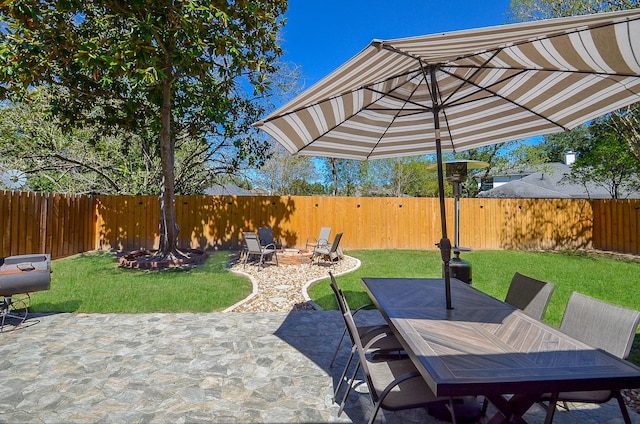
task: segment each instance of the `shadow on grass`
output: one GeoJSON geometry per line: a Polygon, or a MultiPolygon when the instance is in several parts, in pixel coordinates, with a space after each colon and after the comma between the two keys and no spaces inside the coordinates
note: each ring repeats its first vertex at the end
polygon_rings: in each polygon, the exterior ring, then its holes
{"type": "Polygon", "coordinates": [[[49,302],[41,303],[29,309],[29,315],[33,314],[34,315],[38,314],[40,316],[52,315],[58,313],[72,313],[78,311],[82,302],[77,300],[72,300],[63,302],[53,303],[49,302]]]}

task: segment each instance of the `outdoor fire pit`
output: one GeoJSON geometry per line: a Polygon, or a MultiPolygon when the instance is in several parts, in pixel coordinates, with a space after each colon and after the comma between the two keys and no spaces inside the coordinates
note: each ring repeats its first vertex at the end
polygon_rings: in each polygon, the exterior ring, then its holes
{"type": "Polygon", "coordinates": [[[280,264],[291,265],[295,265],[306,264],[310,263],[311,252],[307,250],[291,249],[282,249],[277,252],[278,258],[280,264]]]}
{"type": "Polygon", "coordinates": [[[13,330],[25,321],[28,313],[31,292],[48,290],[50,286],[51,259],[49,254],[33,254],[27,255],[10,256],[0,260],[0,332],[13,330]]]}

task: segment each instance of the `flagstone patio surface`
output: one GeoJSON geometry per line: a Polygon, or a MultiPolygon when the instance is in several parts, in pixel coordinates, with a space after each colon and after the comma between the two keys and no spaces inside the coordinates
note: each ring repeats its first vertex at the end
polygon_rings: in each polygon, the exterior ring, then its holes
{"type": "MultiPolygon", "coordinates": [[[[339,362],[334,368],[329,368],[329,363],[343,326],[339,313],[335,311],[292,311],[282,312],[175,314],[62,314],[33,316],[17,331],[0,334],[0,369],[3,375],[0,390],[0,423],[276,423],[365,422],[372,407],[364,384],[359,384],[341,417],[337,416],[338,407],[332,400],[332,393],[348,352],[346,346],[342,349],[339,362]]],[[[603,406],[588,406],[569,413],[559,410],[554,423],[621,423],[616,403],[610,403],[603,406]]],[[[424,409],[407,412],[384,412],[377,422],[393,423],[438,423],[424,409]]],[[[544,411],[536,405],[525,417],[531,423],[543,423],[544,411]]],[[[372,324],[382,321],[376,311],[359,314],[362,323],[372,324]]],[[[632,411],[633,423],[640,423],[640,416],[632,411]]]]}

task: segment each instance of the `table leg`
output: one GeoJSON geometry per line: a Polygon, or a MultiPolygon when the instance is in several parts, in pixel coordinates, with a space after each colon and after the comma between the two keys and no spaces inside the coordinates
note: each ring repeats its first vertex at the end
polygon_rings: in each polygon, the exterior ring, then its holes
{"type": "Polygon", "coordinates": [[[486,424],[509,423],[527,423],[522,417],[536,401],[540,398],[541,394],[529,395],[519,395],[515,394],[508,399],[501,395],[488,395],[486,396],[489,400],[499,411],[486,424]]]}

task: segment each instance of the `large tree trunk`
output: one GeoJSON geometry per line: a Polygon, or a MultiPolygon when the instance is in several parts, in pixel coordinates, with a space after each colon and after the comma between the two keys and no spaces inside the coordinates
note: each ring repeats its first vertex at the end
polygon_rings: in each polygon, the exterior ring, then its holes
{"type": "Polygon", "coordinates": [[[171,94],[172,76],[170,70],[172,69],[170,55],[167,55],[165,71],[166,69],[166,75],[162,82],[161,132],[160,133],[160,151],[162,171],[163,175],[160,200],[160,208],[161,214],[159,255],[165,258],[179,257],[182,256],[177,249],[177,242],[178,228],[176,220],[175,207],[175,190],[174,159],[175,153],[174,140],[171,133],[171,128],[172,98],[171,94]]]}
{"type": "Polygon", "coordinates": [[[333,195],[336,196],[338,195],[338,177],[337,172],[336,161],[335,157],[330,159],[331,162],[332,172],[334,187],[333,195]]]}

